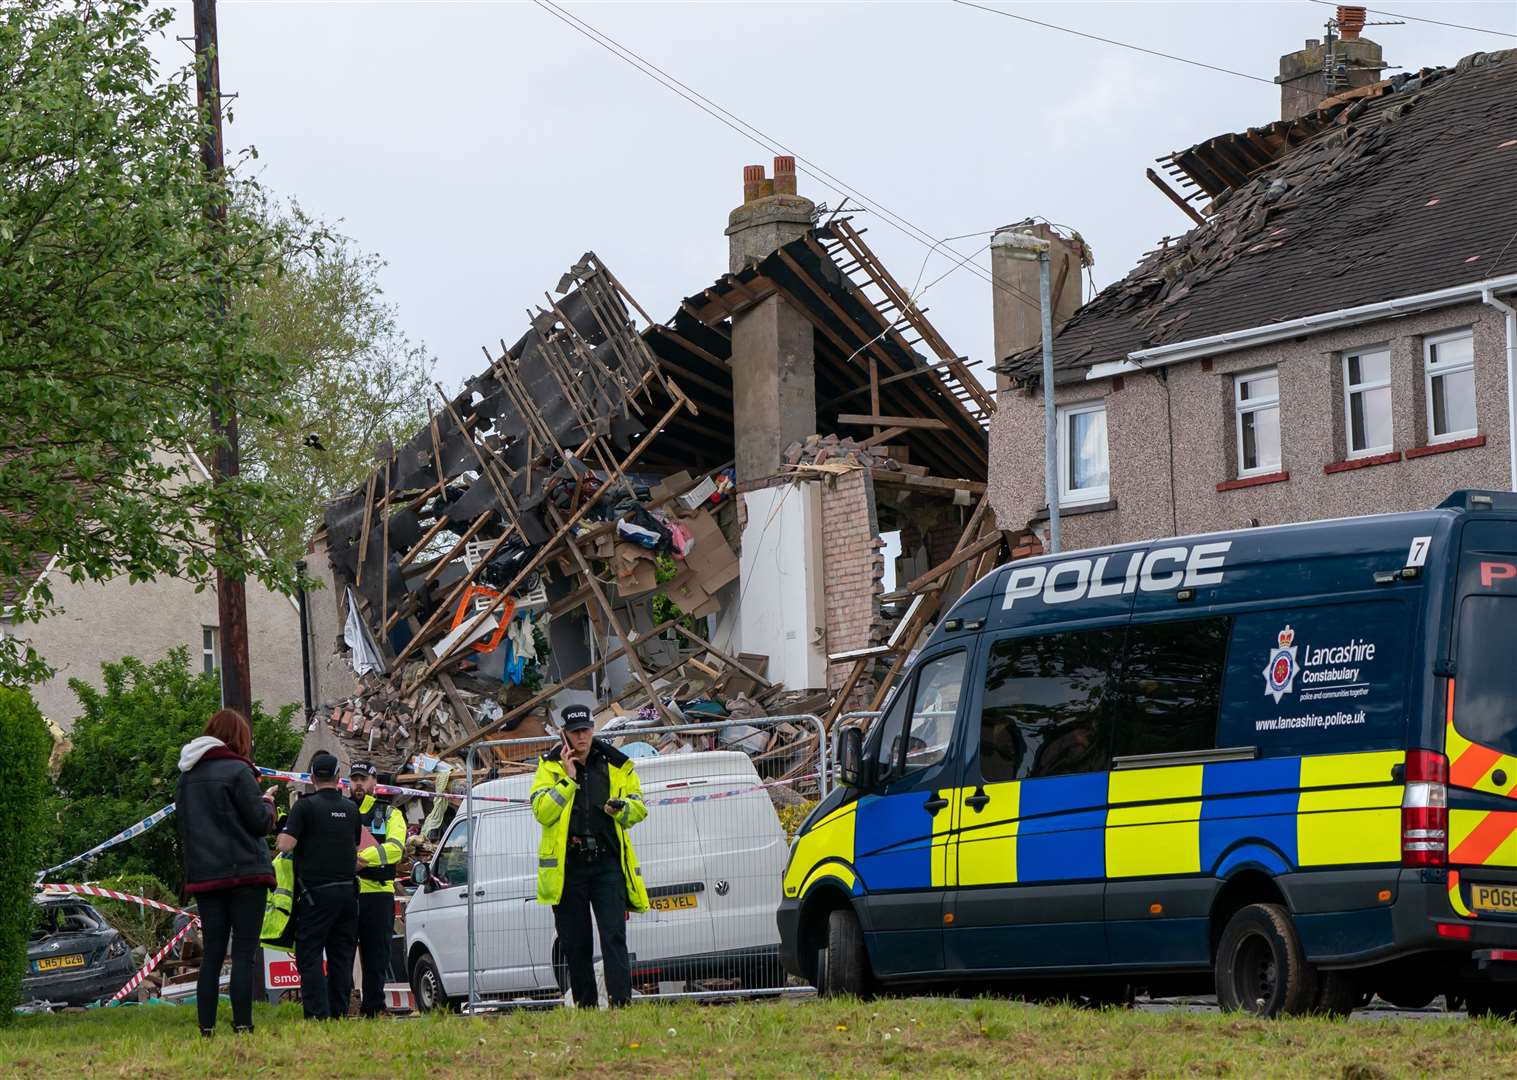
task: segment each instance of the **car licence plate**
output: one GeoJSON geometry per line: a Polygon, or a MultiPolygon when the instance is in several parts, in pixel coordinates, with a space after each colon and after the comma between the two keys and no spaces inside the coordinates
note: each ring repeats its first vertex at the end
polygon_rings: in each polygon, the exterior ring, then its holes
{"type": "Polygon", "coordinates": [[[698,908],[698,896],[693,892],[687,893],[656,897],[651,899],[651,905],[654,910],[661,911],[674,911],[698,908]]]}
{"type": "Polygon", "coordinates": [[[35,963],[36,971],[41,972],[53,971],[61,969],[81,967],[85,967],[85,957],[81,954],[70,954],[61,956],[40,958],[35,963]]]}
{"type": "Polygon", "coordinates": [[[1478,884],[1471,883],[1471,906],[1486,911],[1506,913],[1517,913],[1517,886],[1478,884]]]}

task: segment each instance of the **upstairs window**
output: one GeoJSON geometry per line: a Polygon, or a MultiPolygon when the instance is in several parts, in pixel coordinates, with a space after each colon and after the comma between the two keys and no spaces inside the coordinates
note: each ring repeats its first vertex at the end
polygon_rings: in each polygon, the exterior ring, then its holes
{"type": "Polygon", "coordinates": [[[1239,478],[1278,472],[1281,466],[1279,400],[1278,378],[1276,368],[1236,376],[1234,382],[1238,472],[1239,478]]]}
{"type": "Polygon", "coordinates": [[[1105,404],[1099,402],[1064,407],[1058,410],[1058,445],[1059,499],[1061,506],[1073,506],[1107,501],[1109,497],[1108,447],[1105,404]]]}
{"type": "Polygon", "coordinates": [[[207,674],[216,673],[221,668],[220,655],[219,628],[215,626],[202,626],[202,659],[203,671],[207,674]]]}
{"type": "Polygon", "coordinates": [[[1471,330],[1462,331],[1427,338],[1424,343],[1426,390],[1428,413],[1428,443],[1435,443],[1477,435],[1473,342],[1471,330]]]}
{"type": "Polygon", "coordinates": [[[1389,349],[1383,347],[1346,353],[1344,359],[1347,453],[1349,459],[1390,452],[1393,442],[1391,395],[1391,363],[1389,349]]]}

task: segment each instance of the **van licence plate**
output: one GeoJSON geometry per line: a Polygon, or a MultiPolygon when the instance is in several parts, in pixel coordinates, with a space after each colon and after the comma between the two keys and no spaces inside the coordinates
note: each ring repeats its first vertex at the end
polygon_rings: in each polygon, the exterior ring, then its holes
{"type": "Polygon", "coordinates": [[[61,956],[40,958],[35,962],[36,971],[41,972],[53,971],[61,969],[81,967],[85,967],[85,957],[81,954],[70,954],[61,956]]]}
{"type": "Polygon", "coordinates": [[[1517,913],[1517,886],[1492,885],[1471,883],[1471,906],[1486,911],[1508,913],[1517,913]]]}
{"type": "Polygon", "coordinates": [[[652,898],[650,902],[653,909],[659,911],[673,911],[698,908],[698,896],[693,892],[652,898]]]}

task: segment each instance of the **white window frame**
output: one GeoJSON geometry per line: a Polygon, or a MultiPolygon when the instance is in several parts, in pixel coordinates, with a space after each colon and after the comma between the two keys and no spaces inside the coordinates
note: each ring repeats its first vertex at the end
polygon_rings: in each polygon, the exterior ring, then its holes
{"type": "Polygon", "coordinates": [[[1378,455],[1390,452],[1394,446],[1394,408],[1391,419],[1390,440],[1384,444],[1357,450],[1353,448],[1352,396],[1357,393],[1392,388],[1390,347],[1384,344],[1364,347],[1344,352],[1342,356],[1342,368],[1344,387],[1344,423],[1346,459],[1350,460],[1378,455]],[[1385,379],[1358,383],[1350,383],[1350,360],[1384,352],[1387,360],[1387,374],[1385,379]]]}
{"type": "Polygon", "coordinates": [[[201,650],[202,660],[202,672],[207,673],[218,673],[221,669],[220,635],[218,626],[202,625],[202,634],[201,650]],[[205,643],[207,634],[211,639],[211,647],[207,649],[205,643]],[[212,666],[208,669],[204,666],[208,659],[212,666]]]}
{"type": "Polygon", "coordinates": [[[1058,473],[1058,495],[1060,507],[1074,507],[1107,502],[1110,498],[1110,428],[1106,427],[1108,483],[1099,487],[1071,489],[1069,472],[1073,449],[1070,444],[1070,431],[1069,418],[1086,413],[1101,412],[1105,424],[1106,403],[1103,399],[1062,406],[1056,408],[1057,438],[1056,464],[1058,473]]]}
{"type": "Polygon", "coordinates": [[[1277,464],[1247,468],[1244,465],[1243,417],[1246,412],[1254,412],[1274,406],[1283,430],[1283,416],[1280,404],[1278,367],[1268,367],[1233,374],[1235,447],[1238,478],[1272,475],[1283,471],[1283,436],[1281,440],[1282,458],[1277,464]],[[1241,387],[1244,382],[1271,375],[1275,378],[1277,385],[1276,396],[1272,399],[1261,398],[1241,399],[1241,387]]]}
{"type": "Polygon", "coordinates": [[[1438,434],[1434,432],[1433,380],[1437,377],[1470,371],[1473,377],[1474,365],[1473,332],[1470,327],[1426,337],[1423,343],[1424,390],[1426,405],[1427,445],[1434,445],[1472,437],[1479,434],[1478,394],[1475,403],[1475,427],[1438,434]],[[1467,338],[1471,341],[1470,360],[1448,364],[1436,363],[1433,359],[1434,348],[1444,343],[1467,338]]]}

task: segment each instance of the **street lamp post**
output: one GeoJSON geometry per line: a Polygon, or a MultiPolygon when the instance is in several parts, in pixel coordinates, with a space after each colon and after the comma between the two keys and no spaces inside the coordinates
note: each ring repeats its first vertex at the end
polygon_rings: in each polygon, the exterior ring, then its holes
{"type": "Polygon", "coordinates": [[[1057,553],[1061,547],[1057,465],[1057,436],[1056,405],[1054,392],[1052,312],[1049,253],[1050,245],[1048,241],[1024,232],[1010,230],[997,233],[992,237],[992,245],[1011,258],[1038,262],[1042,358],[1042,379],[1045,419],[1045,494],[1049,517],[1049,553],[1057,553]]]}

